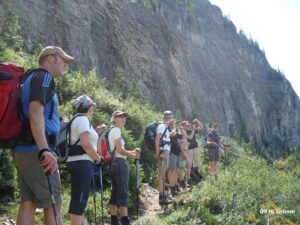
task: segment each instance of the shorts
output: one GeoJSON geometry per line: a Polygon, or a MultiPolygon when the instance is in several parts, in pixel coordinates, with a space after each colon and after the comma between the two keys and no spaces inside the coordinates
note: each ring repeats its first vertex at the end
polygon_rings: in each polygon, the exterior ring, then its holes
{"type": "Polygon", "coordinates": [[[158,167],[163,168],[168,168],[169,166],[170,151],[168,150],[160,149],[160,157],[158,161],[158,167]]]}
{"type": "Polygon", "coordinates": [[[89,194],[89,190],[93,174],[93,163],[89,160],[79,160],[75,161],[67,162],[67,168],[71,176],[71,198],[69,208],[69,213],[81,216],[82,214],[83,216],[88,200],[89,194]]]}
{"type": "MultiPolygon", "coordinates": [[[[15,165],[17,169],[18,177],[18,181],[20,189],[20,193],[21,201],[31,201],[35,203],[38,208],[52,208],[52,202],[49,188],[47,178],[40,163],[38,159],[38,151],[34,150],[32,151],[13,151],[13,156],[15,165]]],[[[62,197],[60,177],[59,170],[52,175],[49,175],[50,184],[51,186],[55,205],[62,205],[62,197]]]]}
{"type": "Polygon", "coordinates": [[[129,206],[128,205],[128,187],[129,171],[129,167],[127,162],[126,159],[122,158],[117,158],[112,162],[111,171],[112,184],[111,197],[109,203],[110,204],[125,207],[129,206]]]}
{"type": "Polygon", "coordinates": [[[212,148],[208,149],[208,155],[209,161],[219,161],[219,148],[212,148]]]}
{"type": "Polygon", "coordinates": [[[197,147],[198,148],[190,149],[187,151],[188,159],[188,164],[192,164],[194,168],[195,167],[199,167],[200,165],[200,149],[197,147]]]}
{"type": "Polygon", "coordinates": [[[172,169],[176,169],[180,168],[180,156],[178,156],[172,153],[170,153],[169,158],[169,167],[167,168],[172,169]]]}

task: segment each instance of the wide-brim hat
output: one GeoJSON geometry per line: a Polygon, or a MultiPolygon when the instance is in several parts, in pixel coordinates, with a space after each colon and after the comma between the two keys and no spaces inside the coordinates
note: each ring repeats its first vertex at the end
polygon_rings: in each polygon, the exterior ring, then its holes
{"type": "Polygon", "coordinates": [[[118,110],[114,112],[113,113],[111,117],[111,119],[114,119],[119,116],[123,116],[128,117],[128,113],[118,110]]]}

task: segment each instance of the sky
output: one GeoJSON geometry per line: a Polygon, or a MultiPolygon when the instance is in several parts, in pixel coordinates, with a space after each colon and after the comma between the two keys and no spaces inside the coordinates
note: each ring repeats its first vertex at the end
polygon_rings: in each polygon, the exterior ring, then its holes
{"type": "Polygon", "coordinates": [[[210,0],[211,3],[220,7],[224,15],[228,17],[235,25],[238,32],[241,28],[249,38],[250,37],[259,44],[261,50],[264,50],[268,61],[272,68],[280,70],[290,82],[299,97],[300,97],[300,0],[210,0]]]}

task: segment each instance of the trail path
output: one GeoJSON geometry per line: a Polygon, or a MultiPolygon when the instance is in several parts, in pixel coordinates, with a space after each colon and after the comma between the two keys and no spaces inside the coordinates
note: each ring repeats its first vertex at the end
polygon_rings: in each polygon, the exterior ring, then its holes
{"type": "Polygon", "coordinates": [[[149,185],[150,184],[143,183],[140,189],[140,196],[139,215],[139,220],[143,220],[141,221],[152,219],[158,217],[159,214],[163,212],[158,202],[159,202],[158,197],[159,196],[158,191],[149,185]]]}

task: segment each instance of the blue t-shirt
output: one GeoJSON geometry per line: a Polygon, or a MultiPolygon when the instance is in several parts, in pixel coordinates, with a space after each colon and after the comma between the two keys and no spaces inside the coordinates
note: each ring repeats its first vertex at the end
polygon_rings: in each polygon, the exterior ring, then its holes
{"type": "MultiPolygon", "coordinates": [[[[45,134],[50,136],[54,136],[58,134],[60,128],[59,124],[58,103],[56,95],[56,89],[54,80],[51,74],[45,70],[38,70],[32,72],[25,81],[21,91],[21,99],[23,115],[26,118],[22,118],[26,121],[28,121],[29,113],[28,115],[29,110],[29,106],[30,102],[38,100],[43,104],[44,108],[44,114],[45,134]]],[[[20,151],[24,151],[37,150],[37,146],[34,144],[32,145],[18,145],[15,150],[20,151]]],[[[19,138],[22,139],[22,136],[19,138]]]]}
{"type": "Polygon", "coordinates": [[[209,136],[215,143],[219,144],[221,138],[220,137],[219,133],[215,131],[212,131],[208,134],[208,138],[209,136]]]}

